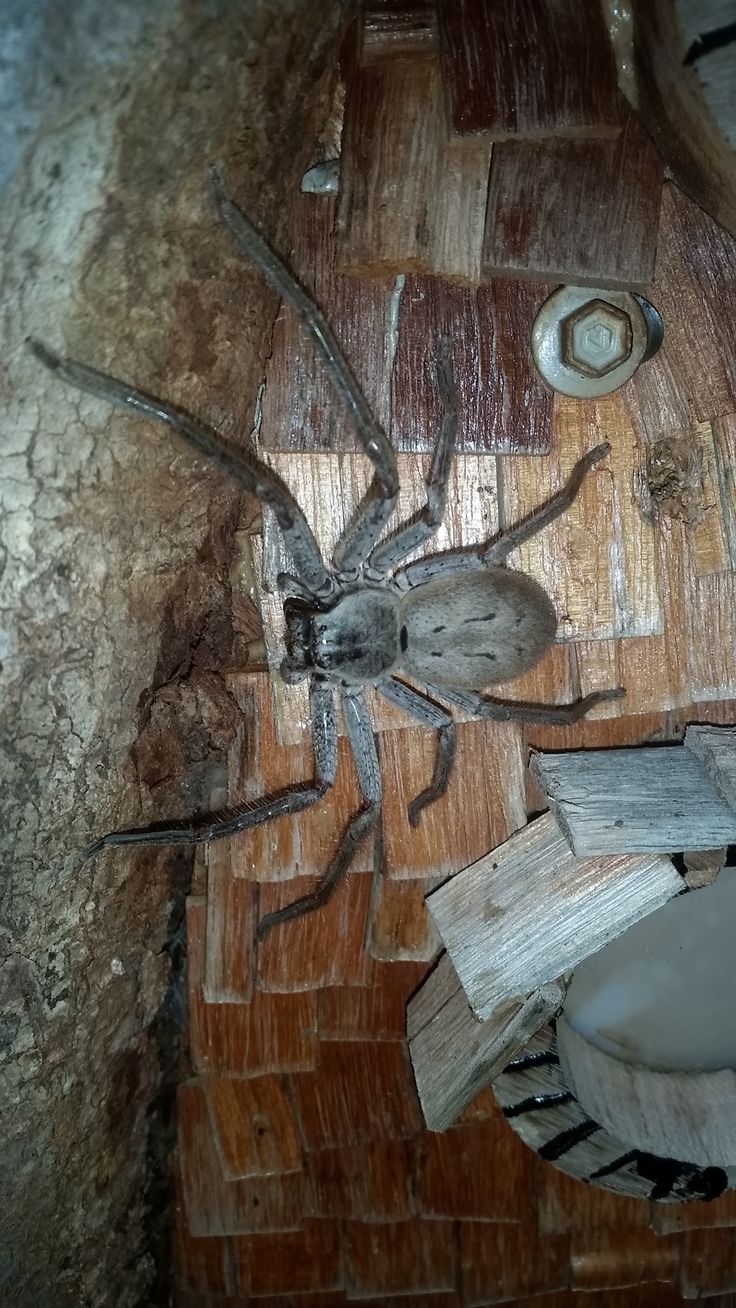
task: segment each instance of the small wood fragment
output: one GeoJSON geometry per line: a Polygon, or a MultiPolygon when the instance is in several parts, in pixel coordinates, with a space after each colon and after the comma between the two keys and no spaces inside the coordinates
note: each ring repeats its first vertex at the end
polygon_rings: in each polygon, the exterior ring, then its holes
{"type": "Polygon", "coordinates": [[[670,859],[662,855],[622,856],[583,859],[575,857],[551,814],[546,814],[512,836],[508,841],[436,890],[426,901],[475,1015],[488,1020],[502,1002],[528,993],[564,973],[681,890],[682,882],[670,859]]]}
{"type": "Polygon", "coordinates": [[[533,6],[521,0],[439,0],[439,15],[444,77],[448,86],[454,131],[461,134],[483,133],[496,142],[510,136],[535,139],[565,136],[585,137],[616,134],[621,123],[613,57],[601,10],[581,0],[537,0],[533,6]]]}
{"type": "Polygon", "coordinates": [[[537,143],[513,140],[494,146],[482,259],[483,279],[501,276],[645,292],[654,275],[662,175],[662,163],[634,115],[630,115],[625,127],[616,140],[584,142],[548,141],[537,143]]]}
{"type": "Polygon", "coordinates": [[[701,851],[688,851],[683,854],[683,860],[686,870],[684,879],[688,887],[692,890],[699,889],[714,883],[726,862],[727,854],[727,847],[722,847],[718,849],[701,851]]]}
{"type": "Polygon", "coordinates": [[[553,982],[519,1001],[505,1002],[485,1021],[479,1022],[473,1014],[449,956],[445,953],[430,976],[408,1005],[407,1022],[410,1055],[425,1122],[431,1131],[443,1131],[454,1124],[461,1113],[521,1049],[560,1006],[564,997],[564,989],[553,982]]]}
{"type": "Polygon", "coordinates": [[[565,754],[535,754],[530,761],[532,772],[546,794],[556,818],[574,853],[581,859],[599,855],[661,853],[713,848],[736,841],[736,812],[723,801],[710,776],[691,750],[675,745],[671,749],[653,748],[573,752],[565,754]]]}
{"type": "Polygon", "coordinates": [[[727,805],[736,815],[736,728],[708,726],[693,724],[687,728],[685,736],[685,746],[701,761],[718,793],[727,805]]]}

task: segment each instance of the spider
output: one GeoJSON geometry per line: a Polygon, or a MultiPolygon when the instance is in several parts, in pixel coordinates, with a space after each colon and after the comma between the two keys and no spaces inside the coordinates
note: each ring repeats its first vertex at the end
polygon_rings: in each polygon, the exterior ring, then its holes
{"type": "Polygon", "coordinates": [[[170,821],[104,834],[81,855],[86,859],[113,845],[196,844],[223,838],[319,803],[336,780],[338,731],[336,697],[340,697],[347,736],[354,756],[363,805],[350,819],[325,874],[312,892],[262,919],[257,934],[325,905],[347,871],[357,849],[377,824],[381,800],[381,778],[374,735],[363,695],[367,685],[439,734],[431,783],[409,805],[409,820],[416,826],[423,809],[447,791],[457,742],[454,719],[435,697],[478,718],[564,724],[575,722],[597,705],[625,694],[621,688],[597,691],[567,705],[549,706],[492,699],[478,693],[485,687],[518,676],[538,662],[553,642],[558,621],[550,598],[533,578],[505,566],[509,554],[571,507],[587,472],[609,452],[608,443],[596,446],[577,462],[566,484],[547,502],[494,541],[405,562],[441,526],[456,436],[456,401],[449,335],[438,340],[436,372],[444,416],[426,484],[426,504],[387,536],[383,535],[396,506],[399,487],[395,450],[371,411],[321,310],[228,194],[221,164],[209,169],[214,204],[235,245],[300,316],[318,348],[335,389],[353,419],[359,440],[374,469],[373,480],[326,563],[304,514],[283,480],[251,451],[230,445],[198,420],[112,376],[62,356],[37,340],[28,341],[37,358],[69,385],[169,426],[214,466],[246,488],[274,512],[295,570],[277,578],[284,600],[286,655],[280,671],[288,684],[309,680],[314,759],[314,779],[225,812],[200,816],[190,822],[170,821]],[[401,679],[402,671],[423,689],[401,679]]]}

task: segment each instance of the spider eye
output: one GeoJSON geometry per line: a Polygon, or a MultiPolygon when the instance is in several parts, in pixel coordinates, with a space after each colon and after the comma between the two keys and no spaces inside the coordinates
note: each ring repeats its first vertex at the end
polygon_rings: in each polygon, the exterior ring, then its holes
{"type": "Polygon", "coordinates": [[[406,651],[408,644],[408,633],[407,628],[405,625],[401,628],[400,635],[400,648],[402,652],[406,651]]]}

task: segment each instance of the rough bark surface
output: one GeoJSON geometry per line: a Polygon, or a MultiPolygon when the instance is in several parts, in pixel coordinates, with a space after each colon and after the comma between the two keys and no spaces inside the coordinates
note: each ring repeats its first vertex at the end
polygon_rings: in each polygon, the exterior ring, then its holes
{"type": "Polygon", "coordinates": [[[22,344],[29,333],[197,412],[238,442],[248,438],[276,303],[216,225],[204,182],[210,159],[225,157],[232,187],[277,244],[286,244],[278,215],[288,188],[296,186],[326,105],[347,4],[310,5],[309,0],[212,0],[207,5],[129,0],[103,10],[95,0],[26,6],[9,1],[0,20],[11,53],[0,80],[2,174],[6,190],[0,215],[2,472],[1,681],[3,724],[0,771],[4,857],[0,885],[0,1298],[17,1307],[151,1304],[166,1301],[166,1194],[170,1089],[178,1060],[180,931],[191,860],[171,852],[114,853],[82,866],[76,852],[102,831],[206,805],[238,716],[221,674],[242,660],[241,637],[232,627],[229,576],[239,497],[164,433],[64,388],[41,370],[22,344]]]}

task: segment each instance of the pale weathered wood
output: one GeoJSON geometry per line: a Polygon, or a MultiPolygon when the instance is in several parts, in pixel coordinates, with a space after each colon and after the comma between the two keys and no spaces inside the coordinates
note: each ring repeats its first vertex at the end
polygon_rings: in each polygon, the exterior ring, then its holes
{"type": "Polygon", "coordinates": [[[594,1046],[569,1025],[563,1015],[557,1022],[557,1043],[563,1074],[578,1100],[589,1116],[630,1148],[704,1166],[722,1167],[736,1164],[736,1071],[729,1069],[705,1072],[655,1071],[639,1064],[620,1060],[594,1046]]]}
{"type": "Polygon", "coordinates": [[[483,133],[495,141],[510,136],[541,138],[561,136],[583,137],[616,134],[621,122],[616,86],[614,63],[600,8],[579,0],[537,0],[533,6],[521,0],[439,0],[439,14],[444,76],[448,87],[454,130],[461,134],[483,133]]]}
{"type": "Polygon", "coordinates": [[[731,810],[736,814],[736,728],[692,725],[687,728],[684,745],[695,754],[705,768],[716,790],[731,810]]]}
{"type": "Polygon", "coordinates": [[[644,452],[638,449],[619,398],[613,395],[594,405],[581,406],[580,402],[559,396],[555,397],[555,445],[549,457],[543,460],[523,457],[499,461],[499,499],[503,506],[502,528],[515,523],[562,487],[577,460],[597,443],[611,437],[611,452],[587,477],[572,508],[509,557],[510,566],[533,575],[550,594],[561,617],[558,638],[569,640],[658,634],[662,629],[660,580],[653,527],[643,519],[634,492],[644,461],[644,452]]]}
{"type": "Polygon", "coordinates": [[[714,882],[725,865],[727,857],[727,847],[723,846],[717,849],[701,851],[686,851],[683,855],[683,860],[686,870],[684,877],[686,883],[691,890],[700,889],[714,882]]]}
{"type": "Polygon", "coordinates": [[[363,64],[380,63],[394,59],[415,58],[425,54],[435,54],[438,46],[437,17],[434,3],[430,0],[368,0],[363,6],[360,58],[363,64]]]}
{"type": "Polygon", "coordinates": [[[482,277],[504,276],[545,281],[561,281],[576,285],[645,291],[654,274],[663,165],[632,113],[617,140],[584,142],[550,141],[535,143],[512,139],[493,147],[482,261],[482,277]]]}
{"type": "Polygon", "coordinates": [[[526,1044],[530,1038],[559,1008],[564,998],[564,988],[557,982],[549,983],[522,1000],[503,1003],[488,1020],[479,1022],[474,1016],[448,954],[444,954],[428,979],[407,1007],[407,1024],[410,1055],[425,1122],[431,1131],[444,1131],[456,1121],[460,1114],[526,1044]]]}
{"type": "Polygon", "coordinates": [[[723,802],[707,772],[690,750],[677,746],[665,749],[657,748],[585,751],[562,754],[534,754],[530,764],[574,853],[581,858],[607,854],[661,853],[713,848],[736,841],[736,812],[723,802]]]}
{"type": "Polygon", "coordinates": [[[476,1017],[488,1020],[502,1001],[524,995],[559,976],[679,892],[683,884],[670,859],[660,855],[576,859],[551,814],[545,814],[429,896],[427,903],[476,1017]]]}

